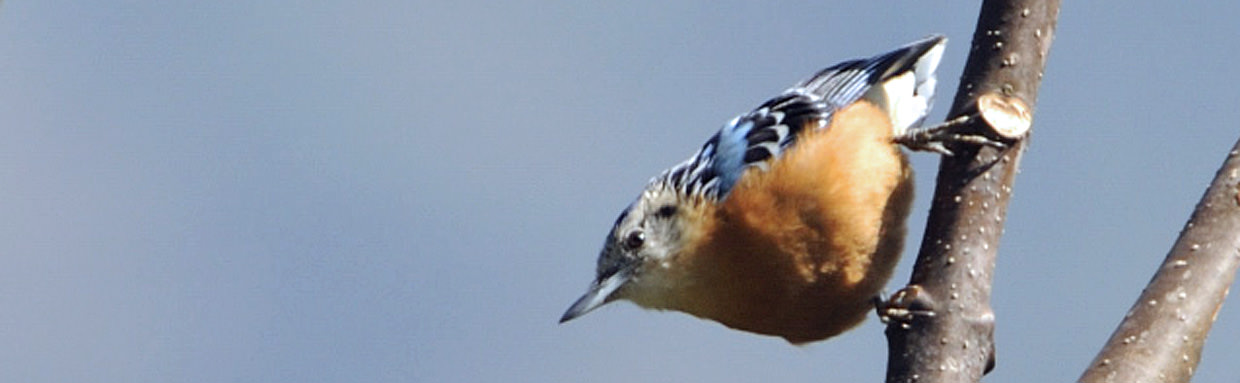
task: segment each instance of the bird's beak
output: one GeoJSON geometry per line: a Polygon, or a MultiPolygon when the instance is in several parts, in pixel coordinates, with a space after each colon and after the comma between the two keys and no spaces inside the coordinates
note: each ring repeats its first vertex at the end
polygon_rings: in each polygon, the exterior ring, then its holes
{"type": "Polygon", "coordinates": [[[581,316],[609,302],[613,299],[612,295],[631,280],[632,271],[623,269],[602,280],[593,282],[588,291],[573,304],[563,315],[559,323],[563,323],[581,316]]]}

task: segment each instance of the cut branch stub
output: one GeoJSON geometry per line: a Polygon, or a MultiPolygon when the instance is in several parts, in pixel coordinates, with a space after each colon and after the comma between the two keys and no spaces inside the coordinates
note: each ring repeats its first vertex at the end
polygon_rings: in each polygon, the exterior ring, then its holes
{"type": "Polygon", "coordinates": [[[988,93],[979,97],[977,101],[977,107],[980,115],[993,132],[1006,139],[1013,140],[1020,138],[1027,134],[1032,125],[1033,116],[1032,111],[1026,103],[1018,98],[995,93],[988,93]]]}

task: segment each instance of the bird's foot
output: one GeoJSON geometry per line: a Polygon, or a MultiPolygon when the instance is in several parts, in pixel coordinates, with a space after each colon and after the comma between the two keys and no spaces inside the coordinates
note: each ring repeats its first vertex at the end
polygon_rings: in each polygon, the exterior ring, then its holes
{"type": "Polygon", "coordinates": [[[934,152],[949,156],[955,155],[949,146],[953,147],[965,144],[993,147],[999,149],[1007,148],[1007,144],[978,133],[966,132],[963,128],[967,127],[978,115],[965,115],[942,123],[935,126],[908,130],[903,134],[895,137],[894,141],[912,150],[934,152]]]}

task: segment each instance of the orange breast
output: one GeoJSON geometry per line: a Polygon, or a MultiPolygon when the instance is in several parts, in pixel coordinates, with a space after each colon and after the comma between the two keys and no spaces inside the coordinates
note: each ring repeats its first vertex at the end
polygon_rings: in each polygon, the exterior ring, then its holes
{"type": "Polygon", "coordinates": [[[792,148],[775,161],[765,173],[754,169],[744,175],[721,206],[704,213],[707,224],[687,249],[693,250],[677,257],[676,264],[690,282],[679,293],[674,308],[744,330],[783,337],[794,343],[818,340],[837,334],[858,324],[871,307],[869,301],[888,280],[903,247],[904,225],[912,198],[911,171],[903,154],[891,140],[892,130],[885,113],[867,102],[859,102],[838,112],[827,129],[816,131],[806,130],[792,148]]]}

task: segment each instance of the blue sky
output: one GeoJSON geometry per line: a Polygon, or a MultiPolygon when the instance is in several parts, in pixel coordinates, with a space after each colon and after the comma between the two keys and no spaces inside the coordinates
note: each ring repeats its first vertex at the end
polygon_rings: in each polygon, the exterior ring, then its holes
{"type": "MultiPolygon", "coordinates": [[[[678,314],[647,311],[617,303],[563,326],[558,315],[587,287],[605,230],[650,176],[691,154],[719,125],[822,67],[847,58],[870,55],[936,32],[951,38],[940,72],[939,94],[953,94],[975,22],[977,4],[814,2],[639,2],[599,5],[571,1],[345,2],[65,2],[5,1],[0,11],[0,209],[0,380],[29,382],[636,381],[879,381],[886,363],[883,330],[874,319],[842,337],[800,348],[678,314]]],[[[1160,262],[1238,133],[1236,5],[1219,2],[1065,4],[1037,108],[1033,136],[1012,201],[994,286],[999,364],[991,379],[1014,381],[1075,380],[1160,262]]],[[[1234,381],[1240,344],[1240,306],[1233,302],[1221,312],[1195,381],[1234,381]]],[[[890,287],[904,284],[923,226],[937,158],[914,155],[920,189],[905,257],[890,287]]],[[[941,119],[951,96],[941,96],[931,120],[941,119]]]]}

